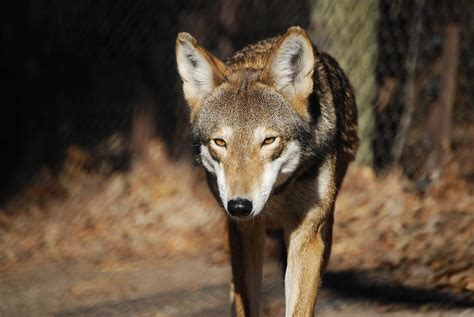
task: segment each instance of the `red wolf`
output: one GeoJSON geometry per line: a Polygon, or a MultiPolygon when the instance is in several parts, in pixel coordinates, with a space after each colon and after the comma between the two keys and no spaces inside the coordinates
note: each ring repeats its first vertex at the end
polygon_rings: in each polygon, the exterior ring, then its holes
{"type": "Polygon", "coordinates": [[[184,95],[190,110],[193,138],[199,162],[207,169],[209,185],[216,198],[228,215],[228,238],[233,277],[231,285],[232,297],[232,314],[238,316],[259,316],[265,234],[269,223],[282,229],[287,255],[285,280],[286,316],[313,316],[319,284],[330,255],[335,200],[349,163],[354,159],[357,147],[357,112],[352,86],[334,59],[314,46],[306,32],[301,27],[291,27],[284,35],[272,38],[247,46],[224,63],[198,45],[197,41],[188,33],[179,33],[176,42],[177,65],[183,84],[184,95]]]}

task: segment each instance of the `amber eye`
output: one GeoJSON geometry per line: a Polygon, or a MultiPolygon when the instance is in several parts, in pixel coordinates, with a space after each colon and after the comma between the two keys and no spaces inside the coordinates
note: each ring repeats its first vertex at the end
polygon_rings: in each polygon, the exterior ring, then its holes
{"type": "Polygon", "coordinates": [[[213,139],[214,142],[217,146],[222,147],[226,147],[226,142],[222,139],[220,139],[216,138],[218,139],[213,139]]]}
{"type": "Polygon", "coordinates": [[[274,142],[276,139],[276,137],[269,137],[265,138],[262,144],[262,146],[264,145],[268,145],[274,143],[274,142]]]}

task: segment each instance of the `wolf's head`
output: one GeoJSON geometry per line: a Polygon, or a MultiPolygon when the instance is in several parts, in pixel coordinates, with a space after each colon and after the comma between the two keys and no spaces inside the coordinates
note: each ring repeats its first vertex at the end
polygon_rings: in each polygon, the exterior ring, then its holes
{"type": "Polygon", "coordinates": [[[274,40],[264,52],[254,52],[255,56],[248,55],[246,62],[241,65],[226,65],[197,44],[196,40],[188,33],[180,33],[177,38],[176,47],[178,69],[183,81],[184,94],[191,111],[191,120],[193,127],[193,136],[199,149],[199,160],[216,179],[218,194],[225,209],[233,218],[244,219],[253,217],[262,211],[273,189],[286,182],[309,153],[312,135],[310,131],[308,107],[308,98],[312,91],[313,83],[312,77],[315,60],[312,44],[305,31],[298,27],[291,27],[286,34],[274,40]]]}

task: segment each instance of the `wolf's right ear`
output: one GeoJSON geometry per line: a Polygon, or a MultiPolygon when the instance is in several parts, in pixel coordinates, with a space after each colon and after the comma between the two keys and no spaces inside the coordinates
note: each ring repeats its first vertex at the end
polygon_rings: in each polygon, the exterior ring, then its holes
{"type": "Polygon", "coordinates": [[[226,65],[203,48],[199,46],[195,38],[188,33],[183,32],[178,34],[176,42],[176,54],[178,70],[183,82],[183,87],[185,98],[191,108],[192,112],[199,106],[204,98],[211,94],[212,90],[224,81],[227,71],[226,65]]]}
{"type": "Polygon", "coordinates": [[[307,109],[307,99],[312,91],[313,85],[312,75],[314,70],[315,60],[312,42],[306,32],[301,27],[290,27],[286,33],[275,44],[269,57],[266,65],[261,75],[261,80],[265,83],[272,86],[290,100],[296,111],[306,118],[309,115],[307,109]]]}

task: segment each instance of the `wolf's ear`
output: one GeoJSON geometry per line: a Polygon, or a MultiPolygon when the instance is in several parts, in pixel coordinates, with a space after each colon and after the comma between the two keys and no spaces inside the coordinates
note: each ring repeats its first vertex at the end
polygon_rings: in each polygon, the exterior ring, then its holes
{"type": "Polygon", "coordinates": [[[297,108],[300,107],[303,109],[295,109],[302,115],[307,115],[307,109],[304,109],[307,103],[306,100],[312,91],[313,85],[312,75],[313,75],[315,61],[312,43],[306,32],[301,27],[291,27],[276,43],[269,57],[267,64],[264,69],[261,76],[262,82],[272,86],[279,91],[291,101],[297,108]]]}
{"type": "Polygon", "coordinates": [[[198,106],[204,98],[210,94],[214,88],[224,81],[227,70],[225,65],[217,58],[198,45],[196,39],[189,34],[184,32],[178,34],[176,42],[176,54],[178,70],[183,82],[183,88],[185,97],[192,111],[198,106]]]}

